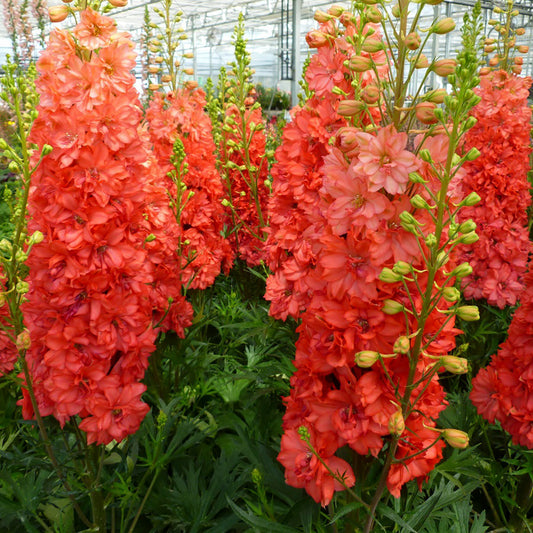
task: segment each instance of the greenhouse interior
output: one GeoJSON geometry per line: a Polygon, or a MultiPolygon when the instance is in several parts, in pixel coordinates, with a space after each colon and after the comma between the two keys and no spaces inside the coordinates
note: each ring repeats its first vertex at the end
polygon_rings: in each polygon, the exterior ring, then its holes
{"type": "Polygon", "coordinates": [[[533,319],[532,208],[533,3],[523,1],[371,0],[148,0],[1,0],[0,55],[0,532],[92,533],[524,533],[533,531],[533,319]]]}

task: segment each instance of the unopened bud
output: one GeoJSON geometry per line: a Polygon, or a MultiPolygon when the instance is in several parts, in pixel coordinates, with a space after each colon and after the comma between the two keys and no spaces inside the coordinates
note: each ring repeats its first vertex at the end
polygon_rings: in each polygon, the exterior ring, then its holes
{"type": "Polygon", "coordinates": [[[381,92],[379,88],[374,84],[370,84],[365,87],[362,92],[361,95],[362,100],[368,104],[373,104],[379,101],[381,92]]]}
{"type": "Polygon", "coordinates": [[[30,349],[31,344],[31,340],[30,335],[28,330],[24,330],[17,336],[16,341],[16,347],[19,352],[30,349]]]}
{"type": "Polygon", "coordinates": [[[49,18],[52,23],[56,23],[64,21],[67,17],[69,13],[69,7],[64,4],[56,6],[50,6],[48,9],[49,18]]]}
{"type": "Polygon", "coordinates": [[[436,89],[430,91],[424,95],[424,97],[427,101],[432,102],[437,104],[443,102],[445,97],[448,93],[445,89],[436,89]]]}
{"type": "Polygon", "coordinates": [[[382,310],[385,314],[390,315],[394,315],[404,311],[405,307],[400,303],[393,300],[387,299],[388,300],[384,300],[382,310]]]}
{"type": "Polygon", "coordinates": [[[372,38],[371,37],[366,39],[365,40],[362,45],[362,49],[364,52],[371,53],[375,53],[383,49],[384,45],[383,43],[380,39],[372,38]]]}
{"type": "Polygon", "coordinates": [[[435,62],[432,66],[433,71],[439,76],[444,77],[448,76],[454,73],[457,65],[456,61],[453,59],[443,59],[435,62]]]}
{"type": "Polygon", "coordinates": [[[370,70],[372,67],[372,60],[367,57],[357,55],[353,55],[346,63],[347,68],[356,72],[364,72],[370,70]]]}
{"type": "Polygon", "coordinates": [[[416,117],[421,123],[426,124],[433,124],[439,121],[438,120],[435,114],[436,104],[427,101],[425,102],[419,102],[415,107],[415,113],[416,117]]]}
{"type": "Polygon", "coordinates": [[[454,287],[447,287],[442,290],[442,292],[443,298],[448,302],[452,303],[457,301],[460,299],[461,295],[460,291],[454,287]]]}
{"type": "Polygon", "coordinates": [[[356,100],[344,100],[339,102],[337,113],[342,116],[349,117],[353,116],[361,112],[365,107],[364,103],[360,101],[356,100]]]}
{"type": "Polygon", "coordinates": [[[340,17],[345,10],[344,7],[340,6],[341,5],[334,4],[328,8],[327,13],[335,17],[340,17]]]}
{"type": "Polygon", "coordinates": [[[393,271],[392,269],[386,267],[379,273],[379,278],[382,282],[387,283],[394,283],[398,282],[402,280],[402,276],[399,274],[393,271]]]}
{"type": "Polygon", "coordinates": [[[317,10],[314,15],[314,20],[320,23],[323,23],[329,21],[332,17],[332,16],[325,12],[320,10],[317,10]]]}
{"type": "Polygon", "coordinates": [[[403,276],[407,275],[411,273],[411,266],[409,263],[402,261],[398,261],[393,267],[393,271],[403,276]]]}
{"type": "Polygon", "coordinates": [[[429,210],[430,208],[429,204],[427,202],[423,197],[418,194],[414,195],[410,200],[412,206],[418,209],[424,209],[429,210]]]}
{"type": "Polygon", "coordinates": [[[420,35],[416,32],[410,32],[406,37],[404,42],[405,42],[406,47],[410,50],[415,50],[419,48],[421,44],[421,39],[420,35]]]}
{"type": "Polygon", "coordinates": [[[516,45],[516,50],[520,53],[526,54],[529,50],[529,46],[525,45],[518,45],[517,47],[516,45]]]}
{"type": "Polygon", "coordinates": [[[47,144],[43,145],[42,150],[41,152],[43,156],[45,156],[51,153],[53,149],[54,148],[50,145],[47,144]]]}
{"type": "Polygon", "coordinates": [[[479,150],[476,148],[474,147],[470,149],[465,156],[465,159],[468,161],[472,161],[476,159],[481,155],[479,150]]]}
{"type": "Polygon", "coordinates": [[[455,269],[454,268],[450,274],[450,276],[454,276],[458,278],[459,279],[466,277],[472,274],[473,270],[470,264],[466,262],[459,264],[455,269]]]}
{"type": "Polygon", "coordinates": [[[114,7],[123,7],[127,5],[127,0],[108,0],[109,4],[110,4],[114,7]]]}
{"type": "Polygon", "coordinates": [[[440,362],[448,372],[455,374],[464,374],[468,372],[468,361],[464,358],[459,357],[447,355],[440,358],[440,362]]]}
{"type": "Polygon", "coordinates": [[[355,362],[359,367],[364,368],[369,368],[375,364],[379,358],[380,354],[377,352],[368,350],[364,350],[359,352],[355,354],[355,362]]]}
{"type": "Polygon", "coordinates": [[[420,55],[417,59],[415,64],[415,68],[419,69],[426,68],[430,65],[428,59],[425,54],[420,54],[420,55]]]}
{"type": "Polygon", "coordinates": [[[406,336],[401,336],[396,339],[393,348],[394,353],[402,354],[406,354],[409,352],[410,348],[411,347],[409,338],[406,336]]]}
{"type": "Polygon", "coordinates": [[[29,290],[29,285],[27,282],[20,280],[16,283],[15,289],[17,293],[22,294],[26,294],[29,290]]]}
{"type": "Polygon", "coordinates": [[[480,319],[479,311],[478,307],[474,305],[467,305],[461,306],[456,308],[455,311],[458,317],[463,320],[468,322],[472,321],[476,321],[480,319]]]}
{"type": "Polygon", "coordinates": [[[473,206],[477,204],[481,199],[479,195],[475,192],[471,192],[461,203],[462,205],[469,206],[473,206]]]}
{"type": "Polygon", "coordinates": [[[366,11],[366,16],[369,21],[369,22],[376,23],[376,24],[380,23],[383,17],[381,12],[380,11],[380,10],[373,6],[370,6],[366,11]]]}
{"type": "Polygon", "coordinates": [[[437,22],[437,23],[432,26],[431,31],[434,33],[441,35],[448,33],[455,29],[456,24],[452,17],[447,17],[437,22]]]}
{"type": "Polygon", "coordinates": [[[448,444],[454,448],[465,449],[469,444],[469,439],[468,434],[462,431],[456,429],[452,429],[444,429],[441,434],[448,444]]]}
{"type": "Polygon", "coordinates": [[[403,415],[400,409],[391,416],[388,423],[388,427],[390,434],[398,436],[402,435],[405,429],[405,423],[403,415]]]}

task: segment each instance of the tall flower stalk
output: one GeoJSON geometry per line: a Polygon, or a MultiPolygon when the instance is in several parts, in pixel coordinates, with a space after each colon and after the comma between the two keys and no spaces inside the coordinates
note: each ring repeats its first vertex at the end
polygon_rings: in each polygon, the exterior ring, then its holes
{"type": "Polygon", "coordinates": [[[225,184],[225,195],[224,204],[227,210],[228,236],[236,254],[250,266],[257,266],[263,258],[263,250],[267,225],[266,206],[270,190],[270,183],[268,179],[268,161],[266,153],[266,141],[260,103],[255,101],[254,96],[255,91],[251,82],[253,71],[250,67],[250,56],[246,49],[246,41],[244,37],[244,20],[241,13],[233,35],[233,42],[235,49],[235,60],[229,64],[230,70],[221,69],[218,82],[216,98],[211,102],[210,110],[217,153],[218,168],[225,184]]]}
{"type": "MultiPolygon", "coordinates": [[[[468,445],[468,435],[452,428],[437,429],[437,419],[447,402],[438,378],[440,372],[466,373],[467,361],[452,354],[458,329],[454,327],[456,315],[467,321],[478,319],[477,307],[459,305],[460,292],[455,285],[472,270],[468,263],[459,264],[457,255],[462,246],[477,241],[474,221],[457,222],[459,210],[480,200],[475,192],[462,199],[456,191],[462,164],[479,156],[475,148],[464,150],[464,135],[476,122],[468,113],[479,100],[472,90],[477,83],[480,12],[478,5],[464,27],[464,49],[456,59],[426,60],[417,22],[425,5],[401,2],[390,12],[382,3],[360,6],[355,13],[336,6],[315,15],[321,26],[307,36],[308,44],[318,50],[307,65],[306,78],[311,97],[294,113],[277,154],[269,213],[272,226],[267,248],[273,275],[267,283],[267,298],[272,301],[271,314],[283,318],[289,315],[301,318],[292,387],[287,407],[279,459],[286,469],[286,480],[292,485],[305,488],[315,500],[327,506],[335,492],[364,481],[364,472],[334,454],[346,445],[361,455],[382,455],[381,472],[370,502],[363,505],[367,532],[373,528],[375,510],[386,488],[397,498],[403,485],[414,478],[421,484],[442,456],[445,441],[458,448],[468,445]],[[451,92],[435,89],[423,95],[421,87],[407,105],[407,87],[417,69],[447,77],[451,92]]],[[[456,23],[446,18],[434,21],[427,35],[449,33],[456,23]]]]}

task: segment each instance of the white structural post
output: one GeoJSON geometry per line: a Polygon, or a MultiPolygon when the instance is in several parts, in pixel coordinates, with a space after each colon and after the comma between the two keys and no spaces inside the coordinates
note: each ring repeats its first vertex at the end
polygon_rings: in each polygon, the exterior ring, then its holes
{"type": "Polygon", "coordinates": [[[301,12],[302,0],[293,0],[292,5],[292,68],[291,91],[291,105],[294,106],[298,103],[299,80],[301,75],[301,65],[300,42],[300,30],[301,12]]]}

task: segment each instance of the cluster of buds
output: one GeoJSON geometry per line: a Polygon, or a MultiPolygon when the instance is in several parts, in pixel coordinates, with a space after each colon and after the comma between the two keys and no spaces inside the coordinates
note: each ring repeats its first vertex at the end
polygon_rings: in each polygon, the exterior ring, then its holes
{"type": "Polygon", "coordinates": [[[488,62],[488,66],[482,68],[479,75],[485,75],[494,70],[503,70],[517,74],[522,73],[523,58],[520,54],[526,54],[529,50],[529,46],[517,43],[517,37],[524,35],[526,31],[524,27],[514,28],[512,21],[519,13],[518,9],[513,9],[513,0],[507,0],[507,4],[505,8],[499,7],[494,7],[494,12],[498,17],[498,19],[491,19],[487,22],[497,34],[496,38],[491,37],[485,39],[484,46],[484,52],[487,56],[488,62]]]}
{"type": "Polygon", "coordinates": [[[161,8],[153,8],[154,13],[162,20],[159,24],[153,23],[145,15],[145,34],[149,36],[146,44],[148,52],[148,63],[147,68],[149,77],[148,84],[149,91],[156,91],[165,86],[174,92],[179,88],[182,75],[193,76],[195,71],[190,67],[185,65],[185,60],[193,57],[192,53],[188,52],[184,53],[179,51],[181,43],[188,38],[184,28],[180,25],[182,20],[183,12],[179,10],[174,14],[171,13],[172,1],[165,0],[161,8]]]}
{"type": "MultiPolygon", "coordinates": [[[[100,3],[93,2],[89,4],[87,1],[79,0],[62,0],[62,4],[51,6],[48,7],[48,13],[51,23],[59,23],[64,21],[69,15],[78,11],[82,11],[88,7],[98,11],[100,7],[100,3]]],[[[113,8],[125,7],[129,1],[126,0],[107,0],[107,4],[100,11],[107,12],[113,8]]]]}

